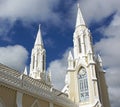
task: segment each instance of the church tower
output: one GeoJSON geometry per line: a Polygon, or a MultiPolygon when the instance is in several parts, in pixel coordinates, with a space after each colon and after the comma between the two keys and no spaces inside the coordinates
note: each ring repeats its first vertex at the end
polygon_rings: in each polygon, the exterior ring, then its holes
{"type": "Polygon", "coordinates": [[[69,52],[68,59],[68,68],[66,76],[66,82],[65,80],[66,85],[64,91],[65,92],[67,93],[69,98],[73,101],[78,104],[79,107],[110,107],[106,83],[104,73],[105,75],[105,73],[102,68],[102,61],[99,55],[97,56],[99,57],[95,57],[92,44],[92,39],[90,31],[87,27],[83,18],[79,5],[78,6],[78,10],[75,29],[73,36],[74,47],[73,48],[73,53],[71,52],[69,52]]]}
{"type": "Polygon", "coordinates": [[[39,24],[39,27],[36,39],[34,46],[34,48],[32,50],[31,57],[30,72],[30,76],[35,79],[44,80],[46,79],[46,73],[45,75],[46,67],[46,50],[44,48],[42,37],[40,26],[39,24]]]}

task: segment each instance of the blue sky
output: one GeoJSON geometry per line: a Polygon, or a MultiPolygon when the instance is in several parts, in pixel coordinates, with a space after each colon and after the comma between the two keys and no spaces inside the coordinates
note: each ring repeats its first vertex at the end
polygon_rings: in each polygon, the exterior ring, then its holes
{"type": "Polygon", "coordinates": [[[24,2],[20,0],[0,0],[0,62],[11,67],[16,69],[22,72],[26,64],[29,68],[31,50],[33,47],[34,43],[37,33],[38,29],[38,25],[41,24],[41,28],[45,47],[47,56],[47,71],[52,71],[52,77],[53,83],[55,87],[61,89],[64,85],[64,79],[66,70],[67,60],[68,51],[72,48],[73,44],[73,35],[75,23],[76,19],[77,9],[76,3],[80,2],[81,11],[82,9],[83,16],[87,25],[91,31],[92,34],[95,53],[100,53],[103,60],[103,64],[106,71],[106,78],[108,86],[111,104],[111,107],[119,107],[120,103],[118,100],[120,97],[119,93],[120,87],[120,82],[119,78],[120,72],[120,49],[119,51],[120,45],[120,35],[119,37],[120,31],[120,0],[103,0],[105,1],[99,0],[68,0],[70,1],[64,0],[24,0],[24,2]]]}

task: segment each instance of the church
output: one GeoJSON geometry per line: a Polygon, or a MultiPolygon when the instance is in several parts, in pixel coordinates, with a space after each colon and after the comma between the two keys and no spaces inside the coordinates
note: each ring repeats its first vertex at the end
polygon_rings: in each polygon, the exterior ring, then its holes
{"type": "Polygon", "coordinates": [[[35,42],[31,53],[31,59],[29,75],[26,67],[23,73],[21,73],[5,65],[1,64],[0,65],[0,107],[110,107],[110,105],[107,87],[105,77],[105,73],[103,69],[101,56],[97,55],[95,55],[92,43],[92,38],[90,30],[87,27],[81,12],[79,5],[78,4],[78,9],[75,28],[73,35],[73,51],[70,51],[68,55],[68,66],[66,70],[65,86],[64,87],[62,91],[60,91],[56,89],[52,86],[51,77],[51,72],[47,73],[46,70],[46,52],[42,38],[41,29],[39,25],[39,27],[35,42]]]}

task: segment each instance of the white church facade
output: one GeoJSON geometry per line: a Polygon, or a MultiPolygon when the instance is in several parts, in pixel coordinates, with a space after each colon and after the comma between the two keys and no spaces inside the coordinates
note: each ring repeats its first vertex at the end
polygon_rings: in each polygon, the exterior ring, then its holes
{"type": "Polygon", "coordinates": [[[52,86],[51,77],[51,73],[46,73],[46,50],[45,50],[41,32],[40,25],[39,27],[34,46],[31,53],[30,74],[27,74],[27,70],[26,68],[23,74],[22,74],[15,70],[9,67],[2,64],[0,64],[0,107],[110,107],[109,99],[108,94],[107,87],[105,79],[105,73],[102,66],[102,61],[99,55],[96,57],[94,53],[92,42],[92,39],[90,31],[87,27],[84,20],[79,6],[78,5],[78,10],[75,29],[73,36],[73,52],[71,51],[69,52],[68,59],[68,66],[65,81],[65,86],[62,91],[60,91],[56,89],[52,86]]]}

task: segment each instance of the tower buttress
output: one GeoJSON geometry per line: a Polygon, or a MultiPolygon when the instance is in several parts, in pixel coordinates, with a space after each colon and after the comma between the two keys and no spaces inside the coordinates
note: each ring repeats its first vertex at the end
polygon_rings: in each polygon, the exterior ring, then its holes
{"type": "Polygon", "coordinates": [[[78,10],[77,14],[75,30],[73,36],[73,45],[74,43],[73,52],[74,56],[73,57],[71,52],[69,52],[68,61],[68,67],[66,75],[66,79],[67,81],[65,86],[63,90],[64,92],[68,93],[68,97],[79,105],[79,107],[104,107],[110,107],[109,102],[108,96],[106,83],[103,70],[101,69],[103,68],[98,66],[102,66],[102,62],[100,56],[96,61],[94,54],[92,43],[92,39],[90,31],[86,26],[85,22],[82,15],[79,4],[78,6],[78,10]]]}

